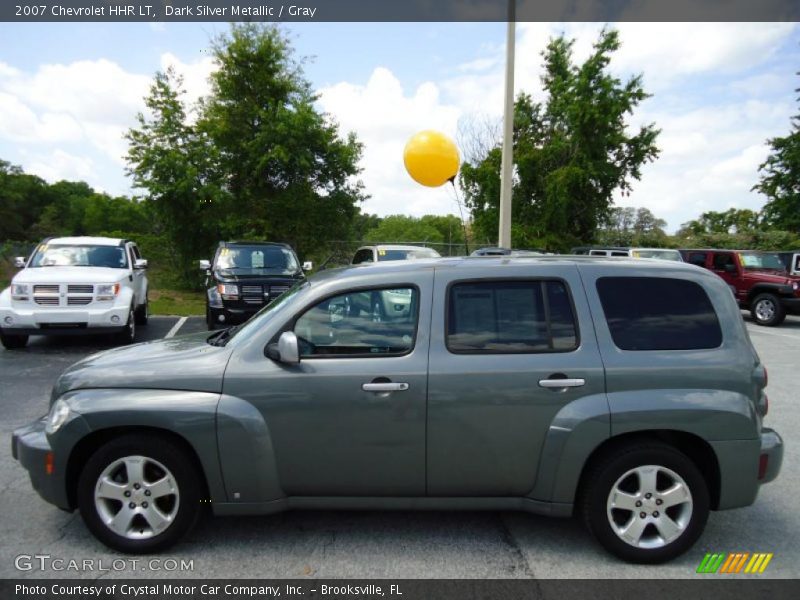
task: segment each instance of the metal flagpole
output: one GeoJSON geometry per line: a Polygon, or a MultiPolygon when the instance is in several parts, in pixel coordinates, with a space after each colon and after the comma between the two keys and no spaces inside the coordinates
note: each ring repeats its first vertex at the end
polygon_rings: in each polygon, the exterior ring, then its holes
{"type": "Polygon", "coordinates": [[[511,214],[512,192],[513,152],[514,89],[515,26],[515,0],[509,0],[509,19],[507,27],[504,121],[501,172],[498,246],[504,248],[511,248],[511,214]]]}

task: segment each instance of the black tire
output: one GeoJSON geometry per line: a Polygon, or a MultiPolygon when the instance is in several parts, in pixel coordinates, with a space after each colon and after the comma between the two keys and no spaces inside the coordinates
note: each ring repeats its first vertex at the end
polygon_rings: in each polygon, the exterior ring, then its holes
{"type": "MultiPolygon", "coordinates": [[[[694,544],[703,532],[708,518],[710,503],[707,484],[694,462],[672,446],[658,442],[640,442],[631,444],[601,456],[585,473],[579,507],[582,518],[590,531],[606,550],[628,562],[650,564],[666,562],[682,554],[694,544]],[[664,502],[657,493],[646,500],[641,496],[642,507],[631,510],[608,508],[611,492],[618,485],[629,485],[638,479],[636,475],[631,475],[632,479],[621,479],[634,468],[654,466],[660,467],[658,492],[663,492],[671,485],[666,472],[671,471],[682,479],[690,494],[691,506],[685,503],[662,509],[664,502]],[[629,525],[640,526],[635,521],[642,519],[644,524],[640,542],[646,544],[652,540],[654,547],[641,547],[623,540],[612,527],[612,518],[621,529],[629,525]],[[664,526],[680,523],[683,530],[667,544],[656,524],[656,518],[666,519],[670,522],[660,521],[664,526]]],[[[632,490],[634,496],[639,493],[632,490]]]]}
{"type": "Polygon", "coordinates": [[[206,324],[209,331],[213,331],[217,329],[216,323],[213,321],[213,317],[209,307],[206,307],[206,324]]]}
{"type": "Polygon", "coordinates": [[[29,335],[16,335],[0,333],[0,342],[2,343],[3,347],[9,350],[19,349],[23,348],[28,344],[29,335]]]}
{"type": "Polygon", "coordinates": [[[129,312],[127,323],[121,331],[115,335],[115,340],[118,344],[123,345],[131,344],[135,341],[136,323],[135,311],[132,307],[129,312]]]}
{"type": "Polygon", "coordinates": [[[149,300],[146,296],[145,303],[137,307],[134,313],[135,320],[135,324],[139,326],[147,326],[149,318],[149,300]]]}
{"type": "Polygon", "coordinates": [[[756,324],[764,326],[776,326],[781,324],[786,318],[786,312],[779,299],[776,295],[769,293],[761,293],[755,297],[751,303],[751,315],[756,324]]]}
{"type": "MultiPolygon", "coordinates": [[[[125,553],[140,554],[163,551],[176,543],[192,529],[201,513],[201,501],[204,496],[204,485],[202,476],[191,457],[183,446],[167,438],[153,434],[126,434],[98,448],[88,460],[79,477],[77,493],[78,508],[87,527],[96,538],[111,549],[125,553]],[[158,462],[166,468],[176,485],[178,495],[164,499],[172,502],[173,517],[164,530],[159,533],[152,531],[149,537],[132,538],[121,535],[109,528],[102,519],[95,502],[95,491],[100,477],[107,468],[124,457],[139,457],[158,462]]],[[[137,522],[131,521],[132,535],[136,535],[136,531],[141,524],[147,530],[147,520],[137,522]]],[[[148,498],[131,489],[132,501],[142,501],[148,498]]],[[[120,502],[120,511],[124,508],[120,502]]]]}

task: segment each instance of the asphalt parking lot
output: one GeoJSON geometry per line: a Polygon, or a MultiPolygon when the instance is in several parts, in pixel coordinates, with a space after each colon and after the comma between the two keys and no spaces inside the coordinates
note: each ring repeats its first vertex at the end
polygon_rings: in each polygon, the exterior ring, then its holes
{"type": "MultiPolygon", "coordinates": [[[[751,337],[769,371],[770,412],[766,421],[784,436],[786,450],[781,477],[763,488],[753,507],[711,514],[705,535],[689,553],[667,565],[645,567],[625,564],[605,553],[578,522],[514,513],[436,512],[295,512],[266,517],[205,519],[186,541],[159,558],[193,560],[193,570],[171,572],[127,565],[124,570],[95,570],[101,559],[107,569],[114,559],[129,558],[107,550],[88,533],[77,514],[63,513],[41,500],[31,487],[25,471],[11,458],[10,435],[14,429],[46,413],[50,387],[63,369],[88,354],[111,347],[111,342],[91,339],[33,339],[25,351],[0,351],[0,405],[3,415],[0,434],[0,577],[156,577],[283,578],[287,577],[466,578],[695,578],[695,570],[706,552],[773,552],[774,557],[763,577],[799,578],[800,572],[800,451],[796,442],[800,437],[800,414],[798,364],[800,357],[800,318],[791,317],[779,328],[762,328],[747,322],[751,337]],[[81,573],[34,569],[21,572],[15,568],[15,558],[21,554],[94,561],[95,569],[81,573]]],[[[144,341],[203,330],[201,318],[153,317],[149,326],[137,331],[137,339],[144,341]]]]}

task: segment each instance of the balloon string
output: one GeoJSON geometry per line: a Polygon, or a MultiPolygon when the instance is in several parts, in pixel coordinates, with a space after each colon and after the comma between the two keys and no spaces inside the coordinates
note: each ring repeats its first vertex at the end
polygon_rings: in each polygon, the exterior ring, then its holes
{"type": "Polygon", "coordinates": [[[464,236],[464,244],[467,257],[470,253],[468,242],[467,230],[462,208],[462,203],[459,195],[458,190],[455,184],[455,175],[448,179],[452,186],[455,196],[456,203],[458,207],[464,236]]]}

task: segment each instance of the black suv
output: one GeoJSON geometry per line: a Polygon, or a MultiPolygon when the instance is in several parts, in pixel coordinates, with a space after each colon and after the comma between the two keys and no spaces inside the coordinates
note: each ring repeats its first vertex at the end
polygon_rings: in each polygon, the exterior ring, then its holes
{"type": "Polygon", "coordinates": [[[206,321],[209,329],[242,323],[275,298],[287,290],[298,281],[304,279],[304,271],[312,268],[311,263],[300,264],[294,250],[287,244],[263,242],[228,241],[219,243],[212,262],[200,260],[200,269],[207,272],[206,321]]]}

